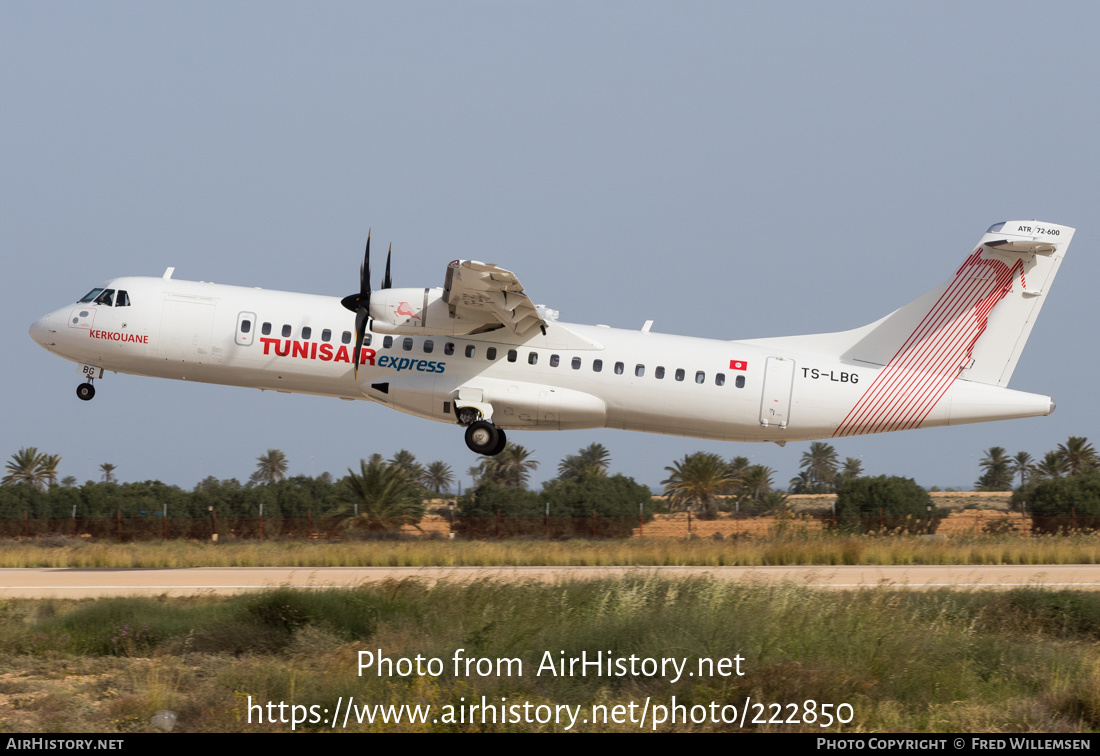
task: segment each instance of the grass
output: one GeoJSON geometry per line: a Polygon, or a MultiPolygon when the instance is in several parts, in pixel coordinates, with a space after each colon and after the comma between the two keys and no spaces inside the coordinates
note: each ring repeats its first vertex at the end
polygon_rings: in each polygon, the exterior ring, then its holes
{"type": "MultiPolygon", "coordinates": [[[[562,731],[565,724],[487,721],[444,722],[445,708],[479,703],[581,707],[587,717],[598,707],[658,705],[725,706],[743,707],[746,701],[765,703],[763,723],[746,722],[746,731],[823,731],[818,725],[771,722],[770,703],[803,706],[805,701],[851,705],[851,723],[824,731],[986,732],[1079,732],[1100,730],[1100,595],[1027,589],[998,592],[895,592],[884,588],[840,594],[793,585],[743,585],[703,579],[632,578],[533,584],[396,581],[349,590],[299,592],[287,589],[229,598],[6,601],[0,609],[0,731],[96,732],[145,731],[158,708],[175,710],[181,731],[290,731],[291,722],[249,722],[249,702],[333,708],[341,697],[360,704],[429,705],[437,722],[398,724],[350,720],[347,730],[562,731]],[[618,658],[677,658],[698,671],[700,659],[742,658],[742,674],[685,676],[673,683],[670,674],[593,675],[536,673],[543,661],[601,653],[618,658]],[[439,675],[357,673],[360,650],[392,659],[440,659],[439,675]],[[451,663],[458,648],[465,658],[520,659],[524,674],[458,670],[451,663]]],[[[639,730],[638,722],[578,722],[573,731],[639,730]]],[[[657,725],[659,731],[742,729],[737,725],[708,722],[657,725]]],[[[295,729],[330,730],[328,723],[295,724],[295,729]]]]}
{"type": "Polygon", "coordinates": [[[658,566],[679,565],[724,566],[823,565],[1015,565],[1100,563],[1100,534],[1061,536],[976,535],[938,539],[896,535],[849,536],[793,530],[769,539],[637,539],[606,541],[552,541],[530,540],[477,541],[385,541],[330,543],[293,541],[247,542],[215,544],[179,540],[118,544],[58,539],[53,546],[12,540],[0,544],[0,567],[137,567],[148,568],[185,567],[464,566],[658,566]]]}
{"type": "MultiPolygon", "coordinates": [[[[838,594],[795,585],[743,584],[651,576],[541,584],[393,581],[344,590],[302,591],[283,589],[238,597],[0,601],[0,732],[140,732],[158,709],[176,710],[182,731],[289,731],[291,722],[256,722],[256,702],[318,707],[316,718],[293,729],[328,730],[320,710],[351,698],[359,705],[432,705],[437,722],[390,724],[350,719],[347,730],[561,731],[555,722],[444,721],[446,707],[465,714],[472,703],[581,707],[587,715],[677,703],[699,713],[711,707],[780,704],[784,721],[792,705],[849,704],[852,721],[824,731],[989,732],[1072,732],[1100,730],[1100,594],[1033,589],[998,592],[895,592],[885,588],[838,594]],[[623,657],[683,659],[695,671],[701,659],[742,658],[745,675],[701,675],[672,681],[658,675],[595,676],[534,674],[543,661],[600,653],[623,657]],[[442,675],[356,674],[360,650],[394,659],[440,658],[442,675]],[[455,674],[450,662],[458,648],[466,657],[522,660],[525,674],[455,674]]],[[[622,541],[387,541],[351,543],[253,542],[213,544],[179,541],[115,544],[55,539],[51,544],[7,541],[0,550],[1,567],[744,565],[1094,564],[1100,561],[1100,536],[975,535],[936,539],[894,535],[854,536],[810,532],[794,527],[765,539],[634,539],[622,541]]],[[[817,725],[770,721],[776,709],[764,707],[748,715],[744,730],[821,732],[817,725]]],[[[656,725],[659,731],[742,729],[736,725],[707,722],[656,725]]],[[[571,730],[638,730],[637,722],[578,722],[571,730]]]]}

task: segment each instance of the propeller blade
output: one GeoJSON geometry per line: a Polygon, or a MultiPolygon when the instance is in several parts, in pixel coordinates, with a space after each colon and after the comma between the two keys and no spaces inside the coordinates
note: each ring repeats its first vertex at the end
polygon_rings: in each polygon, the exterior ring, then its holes
{"type": "Polygon", "coordinates": [[[387,289],[391,288],[392,284],[390,269],[390,263],[392,252],[392,244],[391,242],[387,256],[386,267],[381,289],[387,289]]]}
{"type": "Polygon", "coordinates": [[[357,380],[357,370],[360,362],[360,358],[365,331],[369,315],[368,310],[366,306],[361,305],[357,311],[355,323],[355,342],[353,358],[353,375],[357,380]]]}
{"type": "Polygon", "coordinates": [[[368,235],[365,251],[364,260],[360,268],[360,289],[358,294],[349,295],[341,300],[341,304],[347,309],[353,312],[357,312],[361,306],[369,307],[370,296],[371,292],[370,283],[371,271],[369,255],[371,231],[368,229],[368,235]]]}
{"type": "Polygon", "coordinates": [[[353,357],[353,375],[357,380],[357,375],[363,341],[369,319],[369,308],[371,292],[370,283],[371,276],[370,259],[370,244],[371,230],[369,229],[365,248],[364,259],[360,269],[360,294],[346,297],[341,302],[346,308],[356,312],[355,325],[355,343],[353,357]]]}
{"type": "Polygon", "coordinates": [[[369,256],[370,244],[371,230],[368,228],[368,237],[366,243],[364,262],[361,268],[361,276],[360,297],[369,300],[371,272],[369,256]]]}

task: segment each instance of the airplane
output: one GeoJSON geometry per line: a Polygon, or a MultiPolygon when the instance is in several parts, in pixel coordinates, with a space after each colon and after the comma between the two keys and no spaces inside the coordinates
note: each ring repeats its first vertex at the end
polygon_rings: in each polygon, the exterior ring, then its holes
{"type": "Polygon", "coordinates": [[[90,400],[104,371],[376,402],[415,416],[462,426],[469,450],[489,457],[504,450],[507,431],[610,428],[722,440],[779,443],[1047,415],[1056,407],[1051,397],[1006,388],[1074,233],[1074,228],[1032,220],[993,224],[947,281],[885,317],[851,331],[774,338],[725,341],[652,332],[650,320],[639,331],[558,322],[558,312],[533,303],[514,274],[496,265],[461,259],[448,263],[442,288],[393,288],[390,270],[391,245],[380,290],[371,291],[369,232],[358,293],[340,298],[173,279],[173,267],[161,277],[117,277],[32,323],[29,335],[45,349],[78,364],[85,380],[76,387],[79,399],[90,400]]]}

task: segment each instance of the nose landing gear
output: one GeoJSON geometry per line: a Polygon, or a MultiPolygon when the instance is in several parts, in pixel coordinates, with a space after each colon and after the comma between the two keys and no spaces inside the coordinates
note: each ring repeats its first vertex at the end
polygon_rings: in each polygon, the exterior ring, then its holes
{"type": "Polygon", "coordinates": [[[86,401],[91,400],[95,394],[95,389],[93,385],[94,378],[102,378],[104,373],[103,368],[93,365],[85,364],[81,366],[81,374],[86,377],[87,381],[79,385],[76,389],[76,393],[79,399],[86,401]]]}
{"type": "Polygon", "coordinates": [[[95,389],[92,383],[93,379],[89,377],[86,383],[79,384],[76,389],[76,393],[79,399],[86,401],[91,400],[95,395],[95,389]]]}

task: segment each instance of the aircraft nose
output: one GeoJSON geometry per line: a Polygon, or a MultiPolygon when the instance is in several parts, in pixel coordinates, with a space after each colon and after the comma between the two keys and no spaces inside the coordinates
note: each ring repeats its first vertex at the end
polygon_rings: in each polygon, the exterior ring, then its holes
{"type": "Polygon", "coordinates": [[[46,315],[33,322],[30,327],[29,332],[31,337],[42,346],[46,346],[49,335],[49,324],[50,316],[46,315]]]}

